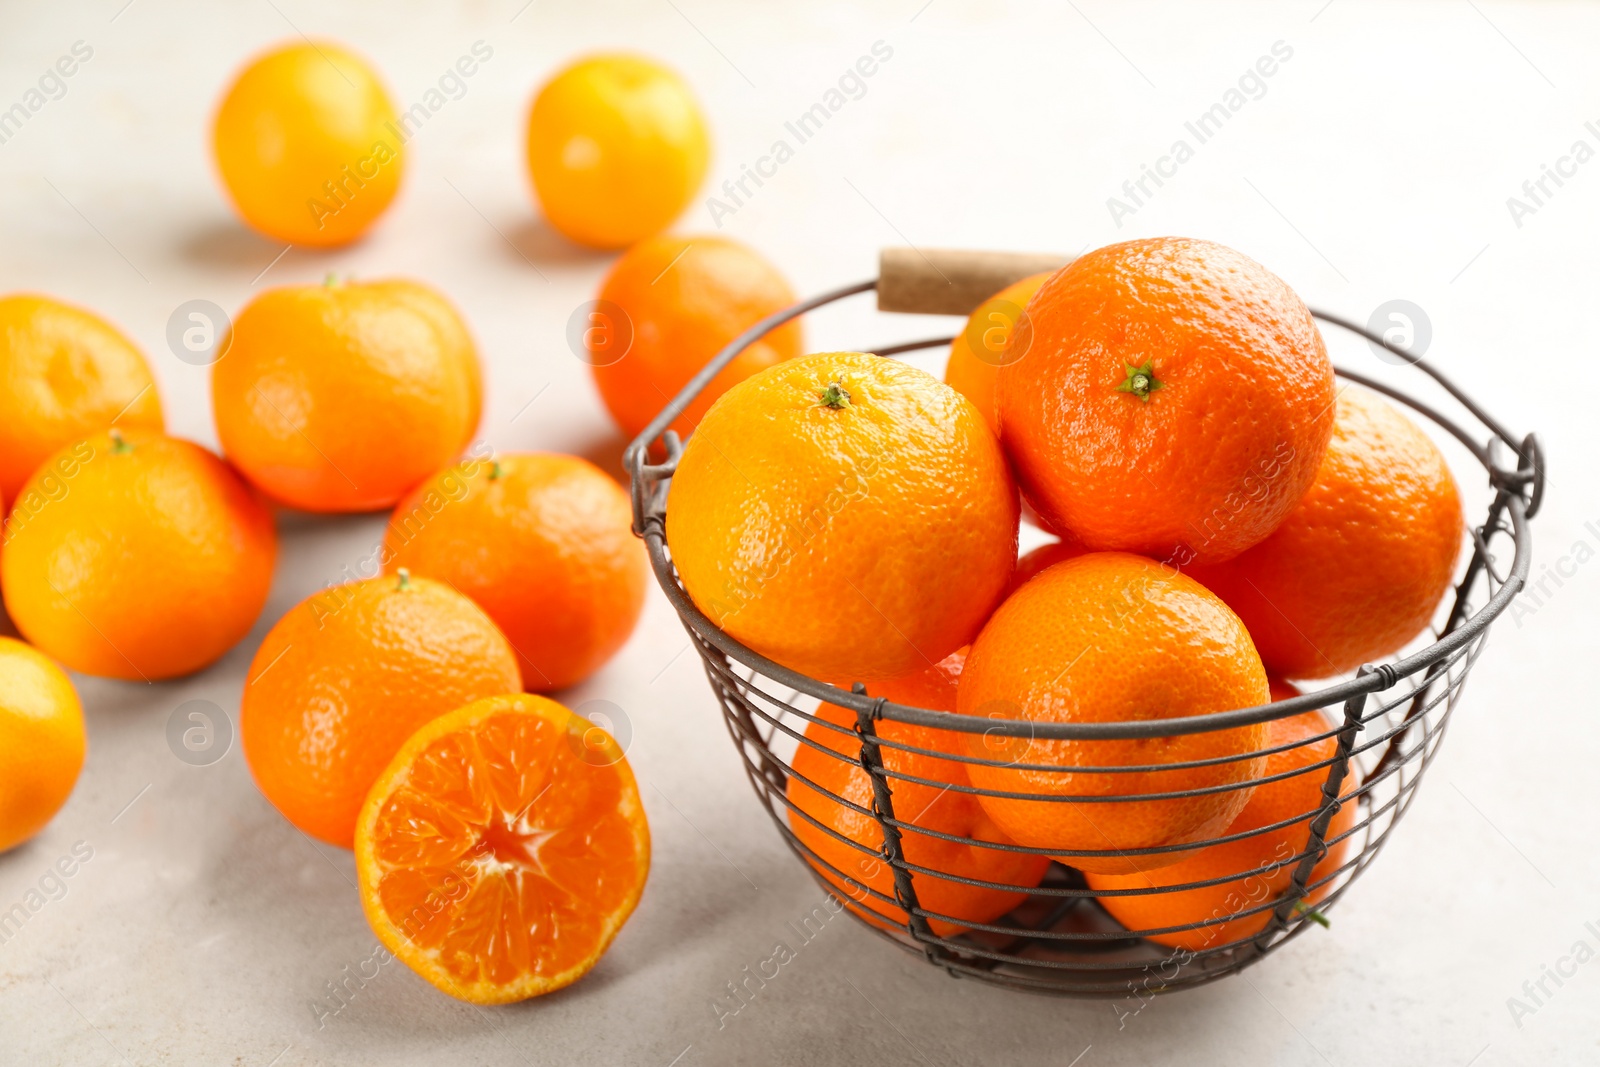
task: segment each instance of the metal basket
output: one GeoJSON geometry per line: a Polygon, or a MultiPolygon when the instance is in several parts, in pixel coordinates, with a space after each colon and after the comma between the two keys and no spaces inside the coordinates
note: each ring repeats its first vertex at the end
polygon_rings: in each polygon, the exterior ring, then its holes
{"type": "MultiPolygon", "coordinates": [[[[1319,921],[1377,855],[1408,806],[1439,744],[1489,627],[1526,583],[1531,553],[1528,520],[1537,512],[1543,492],[1543,461],[1535,436],[1516,439],[1430,365],[1414,363],[1489,432],[1486,443],[1433,407],[1353,371],[1336,373],[1403,403],[1458,439],[1485,469],[1494,495],[1483,523],[1472,531],[1473,551],[1425,649],[1371,666],[1319,691],[1260,707],[1139,723],[1049,724],[951,714],[899,705],[802,675],[756,653],[721,630],[696,608],[680,584],[669,555],[665,521],[666,490],[682,448],[668,426],[723,366],[765,333],[810,310],[879,287],[876,279],[822,294],[762,320],[717,355],[630,445],[625,461],[631,475],[635,533],[645,540],[654,572],[699,653],[752,787],[783,837],[829,891],[866,927],[955,975],[1034,992],[1079,996],[1139,996],[1196,986],[1241,970],[1319,921]],[[1259,870],[1293,869],[1288,885],[1274,895],[1188,925],[1139,930],[1120,926],[1103,907],[1078,870],[1056,861],[1041,885],[1023,888],[957,877],[906,861],[903,844],[912,833],[960,840],[894,817],[894,797],[901,775],[885,765],[884,751],[908,747],[877,735],[880,720],[993,737],[1089,740],[1147,738],[1221,730],[1295,715],[1314,709],[1343,712],[1323,738],[1334,738],[1334,753],[1306,773],[1325,771],[1320,805],[1287,822],[1306,829],[1303,849],[1259,870]],[[877,821],[882,847],[845,838],[794,807],[787,794],[794,753],[801,744],[857,765],[870,776],[872,803],[863,807],[815,785],[825,796],[877,821]],[[1002,918],[941,937],[929,923],[953,919],[920,905],[918,889],[941,877],[973,886],[1020,889],[1028,899],[1002,918]],[[792,828],[800,818],[872,861],[892,868],[892,895],[831,864],[800,841],[792,828]],[[1144,936],[1221,929],[1220,922],[1257,914],[1268,915],[1261,931],[1199,948],[1173,949],[1144,936]],[[855,715],[854,731],[815,714],[822,701],[855,715]],[[1346,857],[1336,870],[1311,878],[1321,859],[1341,840],[1346,857]],[[805,736],[808,728],[848,735],[844,753],[805,736]],[[1353,826],[1329,837],[1335,814],[1343,805],[1357,805],[1353,826]],[[1509,536],[1514,553],[1508,573],[1497,569],[1495,541],[1509,536]],[[890,926],[883,913],[904,919],[890,926]],[[1315,893],[1314,910],[1301,903],[1315,893]]],[[[1328,313],[1312,312],[1322,322],[1348,330],[1409,359],[1406,353],[1360,326],[1328,313]]],[[[944,337],[877,349],[884,356],[950,343],[944,337]]],[[[1119,891],[1121,895],[1174,892],[1213,882],[1119,891]]],[[[1144,794],[1145,798],[1184,798],[1205,789],[1144,794]]],[[[1060,857],[1063,851],[1010,846],[1004,850],[1060,857]]],[[[977,794],[1037,797],[955,785],[947,787],[977,794]]],[[[1154,766],[1105,768],[1108,774],[1169,769],[1154,766]]],[[[1240,839],[1243,833],[1197,844],[1240,839]]]]}

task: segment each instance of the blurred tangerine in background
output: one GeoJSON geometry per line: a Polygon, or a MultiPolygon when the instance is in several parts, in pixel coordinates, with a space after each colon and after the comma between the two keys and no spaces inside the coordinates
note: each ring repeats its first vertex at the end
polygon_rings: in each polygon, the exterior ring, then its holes
{"type": "Polygon", "coordinates": [[[538,91],[528,117],[525,156],[536,197],[550,226],[574,242],[601,249],[622,248],[664,230],[680,215],[702,183],[709,160],[709,138],[699,104],[677,73],[641,55],[601,54],[577,61],[559,72],[538,91]]]}
{"type": "Polygon", "coordinates": [[[387,208],[400,187],[405,164],[402,132],[395,126],[396,110],[372,67],[361,57],[336,43],[304,41],[281,46],[254,59],[241,70],[224,95],[213,122],[212,137],[215,162],[230,200],[246,224],[273,240],[318,248],[344,245],[361,237],[387,208]]]}
{"type": "Polygon", "coordinates": [[[20,641],[0,635],[0,854],[32,837],[57,813],[72,792],[85,758],[86,738],[84,716],[78,696],[68,676],[52,660],[20,641]]]}
{"type": "MultiPolygon", "coordinates": [[[[795,294],[775,267],[750,247],[726,238],[661,236],[640,241],[617,260],[601,285],[596,315],[621,315],[620,322],[598,322],[584,336],[594,379],[609,413],[628,437],[635,437],[708,362],[741,333],[765,317],[796,302],[795,294]]],[[[801,353],[802,339],[799,321],[790,321],[743,350],[669,427],[685,438],[718,397],[750,375],[801,353]]]]}
{"type": "Polygon", "coordinates": [[[42,295],[16,294],[0,297],[0,436],[0,498],[14,506],[25,481],[53,453],[115,423],[126,430],[164,431],[163,406],[143,354],[125,335],[94,313],[42,295]]]}

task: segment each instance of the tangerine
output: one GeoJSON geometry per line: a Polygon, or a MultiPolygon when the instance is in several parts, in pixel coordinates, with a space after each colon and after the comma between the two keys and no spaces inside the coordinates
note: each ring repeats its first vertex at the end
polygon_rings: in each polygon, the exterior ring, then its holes
{"type": "Polygon", "coordinates": [[[384,569],[391,574],[400,568],[445,582],[477,603],[496,622],[516,652],[524,684],[531,690],[557,690],[577,684],[609,660],[631,634],[643,609],[649,570],[643,544],[631,534],[632,511],[627,493],[594,465],[579,457],[547,453],[524,453],[472,461],[437,473],[402,501],[390,521],[384,540],[384,569]]]}
{"type": "Polygon", "coordinates": [[[278,502],[313,512],[358,512],[390,507],[426,477],[455,460],[475,432],[481,411],[481,374],[474,342],[456,310],[437,292],[411,281],[338,282],[331,276],[325,284],[279,288],[258,296],[235,319],[230,343],[212,371],[212,400],[219,437],[225,453],[253,483],[278,502]]]}
{"type": "Polygon", "coordinates": [[[402,573],[325,589],[294,606],[267,634],[250,667],[240,704],[239,728],[246,761],[261,792],[297,829],[331,844],[351,848],[358,813],[370,787],[411,734],[433,718],[487,696],[522,690],[515,654],[491,619],[470,600],[441,583],[402,573]]]}
{"type": "Polygon", "coordinates": [[[398,191],[404,168],[404,139],[395,126],[396,110],[368,61],[330,41],[282,45],[252,60],[237,75],[224,96],[212,124],[214,159],[231,202],[248,225],[274,240],[319,248],[346,244],[361,237],[384,212],[398,191]]]}
{"type": "MultiPolygon", "coordinates": [[[[962,330],[952,340],[944,381],[964,395],[976,405],[989,425],[998,432],[995,392],[999,370],[1026,354],[1015,350],[1010,343],[1029,301],[1051,274],[1044,272],[1018,280],[987,299],[972,312],[962,330]]],[[[1030,340],[1032,332],[1024,327],[1020,336],[1030,340]]]]}
{"type": "Polygon", "coordinates": [[[231,467],[201,446],[153,432],[111,429],[64,448],[42,464],[25,485],[6,523],[6,549],[0,560],[0,581],[9,615],[26,639],[71,669],[96,676],[149,682],[190,674],[219,659],[251,630],[269,595],[277,552],[277,538],[271,511],[231,467]]]}
{"type": "Polygon", "coordinates": [[[36,835],[70,797],[85,758],[86,740],[84,717],[79,697],[67,675],[46,656],[20,641],[0,635],[0,854],[36,835]]]}
{"type": "MultiPolygon", "coordinates": [[[[794,303],[796,297],[780,273],[755,251],[731,239],[706,236],[687,238],[660,236],[642,240],[617,259],[602,285],[592,327],[585,335],[593,376],[608,411],[629,438],[636,436],[717,353],[757,321],[794,303]],[[620,310],[621,322],[609,320],[620,310]]],[[[669,428],[686,438],[713,402],[739,380],[801,353],[800,322],[790,321],[743,350],[701,392],[669,428]]]]}
{"type": "Polygon", "coordinates": [[[435,987],[470,1004],[502,1004],[544,994],[571,984],[593,967],[633,911],[642,893],[651,860],[649,830],[635,778],[621,749],[609,735],[551,700],[519,694],[484,698],[427,722],[405,742],[370,788],[355,828],[355,858],[363,911],[382,944],[435,987]]]}
{"type": "MultiPolygon", "coordinates": [[[[1267,704],[1268,680],[1242,623],[1222,601],[1184,574],[1148,559],[1123,553],[1090,553],[1052,566],[1022,585],[995,612],[974,643],[960,681],[958,712],[1038,723],[1149,722],[1267,704]]],[[[1066,740],[968,735],[971,755],[1006,765],[968,764],[968,774],[975,787],[1011,793],[1048,795],[1055,800],[980,795],[980,802],[1002,831],[1022,845],[1090,854],[1064,857],[1062,861],[1085,871],[1125,873],[1171,865],[1187,854],[1180,850],[1131,855],[1136,850],[1182,845],[1218,836],[1242,810],[1261,771],[1265,728],[1259,725],[1136,740],[1066,740]],[[1122,800],[1114,798],[1212,789],[1185,797],[1122,800]]]]}
{"type": "Polygon", "coordinates": [[[1083,555],[1085,550],[1081,547],[1069,541],[1055,541],[1039,545],[1019,558],[1010,585],[1010,591],[1014,591],[1024,583],[1054,564],[1083,555]]]}
{"type": "MultiPolygon", "coordinates": [[[[1274,915],[1271,907],[1240,915],[1274,900],[1288,887],[1307,845],[1310,821],[1324,803],[1322,788],[1337,747],[1336,727],[1321,710],[1315,710],[1267,724],[1266,748],[1293,746],[1267,756],[1262,782],[1224,836],[1251,835],[1201,849],[1178,863],[1155,871],[1123,875],[1088,873],[1085,877],[1092,890],[1162,889],[1153,894],[1098,897],[1100,904],[1125,927],[1161,944],[1197,952],[1249,938],[1267,927],[1274,915]],[[1205,922],[1195,929],[1160,933],[1144,932],[1205,922]],[[1215,880],[1218,884],[1176,888],[1215,880]]],[[[1353,799],[1340,806],[1324,834],[1329,851],[1315,864],[1306,883],[1310,888],[1296,910],[1312,909],[1333,887],[1328,878],[1342,866],[1357,811],[1353,799]]],[[[1299,694],[1294,688],[1274,681],[1271,694],[1275,701],[1299,694]]]]}
{"type": "Polygon", "coordinates": [[[12,294],[0,298],[0,409],[6,416],[0,423],[0,497],[15,503],[25,480],[54,452],[115,423],[125,430],[165,430],[161,401],[143,354],[126,336],[92,312],[37,294],[12,294]]]}
{"type": "Polygon", "coordinates": [[[1245,622],[1268,670],[1293,678],[1321,678],[1348,671],[1398,651],[1427,627],[1451,582],[1463,541],[1464,521],[1457,486],[1439,449],[1409,418],[1372,392],[1349,386],[1339,396],[1333,437],[1311,488],[1272,535],[1237,558],[1217,566],[1191,568],[1189,573],[1226,600],[1245,622]]]}
{"type": "MultiPolygon", "coordinates": [[[[911,873],[919,908],[944,917],[927,919],[932,933],[945,938],[973,923],[989,923],[1016,908],[1043,879],[1050,861],[1048,856],[986,847],[980,842],[1012,845],[972,794],[947,788],[970,785],[962,763],[893,745],[947,752],[959,751],[960,740],[947,731],[883,719],[875,724],[876,735],[889,743],[879,748],[887,773],[896,823],[900,823],[902,854],[907,864],[928,869],[911,873]],[[983,881],[1015,888],[971,885],[969,881],[983,881]],[[923,831],[967,839],[956,842],[923,831]]],[[[861,749],[854,712],[824,702],[796,752],[787,791],[792,833],[810,853],[804,857],[853,911],[877,925],[905,927],[906,911],[873,895],[896,899],[894,868],[882,858],[883,832],[877,820],[873,783],[859,762],[861,749]]],[[[939,711],[955,711],[964,649],[917,673],[869,685],[869,694],[895,703],[939,711]]]]}
{"type": "Polygon", "coordinates": [[[667,529],[674,563],[689,597],[716,625],[762,654],[815,677],[869,681],[895,677],[931,665],[970,641],[1004,593],[1016,559],[1019,501],[997,442],[971,401],[926,373],[896,361],[862,353],[823,353],[780,363],[734,386],[712,406],[686,445],[671,482],[667,504],[667,529]]]}
{"type": "Polygon", "coordinates": [[[664,230],[685,208],[704,178],[709,154],[708,136],[699,105],[683,80],[673,71],[649,59],[628,54],[603,54],[585,58],[563,69],[541,88],[533,103],[527,123],[526,159],[535,192],[550,226],[577,243],[598,248],[622,248],[664,230]]]}
{"type": "Polygon", "coordinates": [[[1129,550],[1183,566],[1229,559],[1269,536],[1310,487],[1333,429],[1334,374],[1321,336],[1303,302],[1282,280],[1240,253],[1210,242],[1175,237],[1117,243],[1081,256],[1052,275],[1030,301],[1013,344],[1026,353],[998,373],[996,395],[1002,437],[1025,495],[1050,529],[1071,536],[1092,550],[1129,550]]]}

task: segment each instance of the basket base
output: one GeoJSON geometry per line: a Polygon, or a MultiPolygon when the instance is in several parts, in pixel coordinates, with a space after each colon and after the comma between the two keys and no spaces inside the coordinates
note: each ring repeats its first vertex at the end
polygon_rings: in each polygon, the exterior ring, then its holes
{"type": "MultiPolygon", "coordinates": [[[[978,930],[922,943],[903,930],[887,930],[844,908],[863,927],[960,978],[966,977],[1005,987],[1048,995],[1103,999],[1140,998],[1200,985],[1242,970],[1268,954],[1250,941],[1206,954],[1171,948],[1131,935],[1091,897],[1035,896],[991,925],[1034,931],[1032,937],[978,930]]],[[[1052,889],[1085,889],[1080,873],[1054,863],[1041,887],[1052,889]]],[[[1297,924],[1275,940],[1291,937],[1304,924],[1297,924]]],[[[832,894],[837,889],[819,877],[817,882],[832,894]]]]}

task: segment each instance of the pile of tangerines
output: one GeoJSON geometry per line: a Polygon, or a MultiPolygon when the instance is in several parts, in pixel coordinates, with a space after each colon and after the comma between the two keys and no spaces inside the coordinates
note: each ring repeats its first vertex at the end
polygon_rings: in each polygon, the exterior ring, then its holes
{"type": "MultiPolygon", "coordinates": [[[[1432,441],[1376,393],[1339,388],[1310,312],[1285,283],[1248,257],[1211,242],[1166,238],[1111,245],[995,294],[954,341],[945,383],[913,367],[857,352],[809,355],[760,372],[730,389],[709,408],[685,446],[666,497],[666,539],[685,590],[708,619],[754,650],[803,674],[906,706],[1024,723],[1140,722],[1256,707],[1297,693],[1289,680],[1326,678],[1395,652],[1425,630],[1451,581],[1465,531],[1456,486],[1432,441]],[[1016,559],[1022,500],[1058,540],[1016,559]]],[[[1057,857],[1102,892],[1101,904],[1127,927],[1179,948],[1221,947],[1265,928],[1274,898],[1294,875],[1335,749],[1336,724],[1319,710],[1265,724],[1133,741],[1010,739],[884,720],[877,726],[904,858],[935,935],[993,921],[1016,907],[1057,857]]],[[[905,926],[855,715],[825,703],[804,729],[787,787],[790,826],[808,861],[868,920],[905,926]]],[[[1335,814],[1304,906],[1315,904],[1342,863],[1355,805],[1335,814]]]]}
{"type": "MultiPolygon", "coordinates": [[[[85,759],[85,717],[67,670],[145,684],[204,671],[248,635],[267,601],[279,552],[274,509],[333,514],[393,509],[371,576],[322,590],[276,620],[250,663],[238,715],[243,753],[261,793],[302,833],[354,851],[363,910],[386,947],[444,992],[482,1004],[516,1000],[566,986],[591,968],[636,906],[649,868],[649,833],[634,776],[615,739],[547,697],[592,675],[626,642],[642,609],[649,569],[621,486],[581,457],[474,446],[483,384],[472,331],[446,296],[415,280],[342,280],[265,291],[237,313],[210,378],[220,454],[168,434],[156,384],[137,345],[94,313],[40,294],[0,296],[0,591],[22,641],[0,637],[0,851],[29,839],[65,804],[85,759]]],[[[1168,240],[1113,246],[996,295],[952,349],[947,385],[903,364],[853,352],[803,356],[798,323],[745,350],[672,426],[688,440],[668,500],[671,553],[686,590],[719,626],[778,663],[924,708],[1062,722],[1145,719],[1264,704],[1285,678],[1320,678],[1393,651],[1422,630],[1450,578],[1462,533],[1454,483],[1427,437],[1376,396],[1336,390],[1319,334],[1288,286],[1242,255],[1203,242],[1168,240]],[[1060,541],[1017,560],[1021,498],[1060,541]],[[999,342],[986,327],[995,309],[1025,306],[999,342]]],[[[734,336],[795,298],[780,274],[756,253],[726,238],[663,236],[703,179],[709,147],[698,105],[676,74],[637,56],[598,56],[569,66],[540,90],[529,112],[526,163],[547,221],[572,241],[624,251],[598,293],[629,325],[625,351],[600,332],[590,338],[593,378],[606,408],[632,436],[734,336]]],[[[336,247],[365,234],[400,188],[406,156],[393,105],[367,62],[325,41],[280,48],[248,64],[224,95],[212,130],[217,169],[239,215],[262,234],[301,246],[336,247]]],[[[1107,886],[1253,863],[1272,838],[1118,863],[1118,851],[1182,844],[1284,820],[1321,782],[1308,774],[1178,802],[1082,805],[999,799],[896,781],[898,818],[947,836],[907,835],[906,858],[933,870],[1019,888],[1009,893],[931,879],[921,900],[949,929],[1003,915],[1044,874],[1048,856],[984,849],[982,841],[1052,848],[1107,886]]],[[[957,758],[890,752],[890,770],[928,782],[1064,794],[1241,785],[1326,758],[1328,723],[1316,714],[1282,723],[1139,745],[1036,743],[1025,758],[1069,773],[963,764],[959,736],[883,723],[883,737],[957,758]],[[1227,758],[1119,784],[1071,767],[1227,758]]],[[[859,813],[867,787],[842,710],[822,707],[796,760],[794,829],[833,882],[888,886],[888,870],[862,875],[847,841],[878,849],[878,825],[859,813]]]]}

